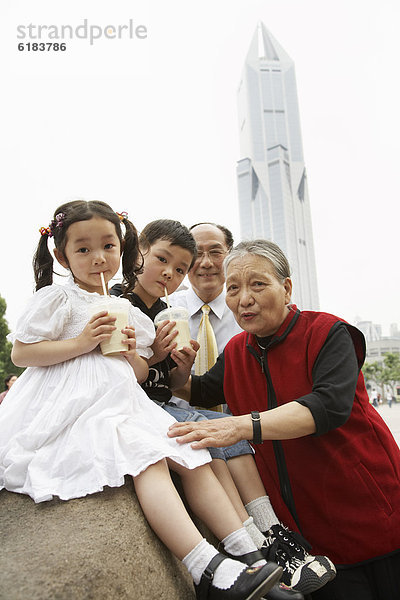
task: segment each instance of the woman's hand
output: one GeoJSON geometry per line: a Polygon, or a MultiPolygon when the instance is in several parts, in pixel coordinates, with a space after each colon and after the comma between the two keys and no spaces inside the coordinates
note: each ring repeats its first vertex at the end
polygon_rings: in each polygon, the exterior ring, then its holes
{"type": "Polygon", "coordinates": [[[177,366],[170,371],[170,388],[175,389],[183,387],[190,375],[193,364],[195,360],[196,354],[200,346],[198,342],[194,340],[190,340],[191,347],[186,346],[181,350],[177,350],[175,349],[171,351],[171,358],[173,359],[177,366]]]}
{"type": "Polygon", "coordinates": [[[245,435],[247,421],[252,418],[248,415],[235,417],[231,416],[226,418],[196,422],[189,422],[175,423],[169,427],[168,434],[169,437],[176,437],[179,444],[190,443],[193,449],[200,449],[210,447],[220,447],[232,445],[243,439],[247,439],[245,435]]]}
{"type": "MultiPolygon", "coordinates": [[[[231,445],[241,440],[253,440],[253,426],[251,415],[245,415],[205,421],[176,423],[169,427],[168,437],[177,437],[177,443],[194,442],[190,445],[195,449],[210,447],[219,447],[231,445]]],[[[314,434],[316,430],[314,418],[309,408],[293,401],[275,408],[260,413],[262,440],[283,440],[296,438],[314,434]]]]}
{"type": "Polygon", "coordinates": [[[154,353],[149,362],[150,365],[163,361],[176,346],[176,342],[174,340],[178,333],[179,332],[175,329],[176,321],[163,321],[157,326],[155,339],[151,347],[154,353]]]}

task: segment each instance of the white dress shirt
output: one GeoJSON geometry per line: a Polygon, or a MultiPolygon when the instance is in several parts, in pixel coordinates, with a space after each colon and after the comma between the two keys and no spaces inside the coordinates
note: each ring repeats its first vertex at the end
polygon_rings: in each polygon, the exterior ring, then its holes
{"type": "MultiPolygon", "coordinates": [[[[219,296],[212,301],[207,303],[210,308],[209,318],[215,334],[218,348],[218,353],[221,354],[229,340],[234,336],[243,331],[237,323],[232,312],[227,306],[225,302],[226,293],[224,289],[219,296]]],[[[186,290],[176,292],[169,297],[171,306],[181,306],[187,309],[189,313],[189,326],[192,339],[197,340],[197,336],[202,315],[201,307],[205,304],[190,287],[186,290]]],[[[170,400],[183,408],[188,408],[189,406],[187,402],[174,396],[170,400]]],[[[194,364],[191,372],[194,373],[194,364]]]]}
{"type": "MultiPolygon", "coordinates": [[[[210,308],[209,318],[215,334],[219,354],[223,351],[228,341],[235,335],[243,331],[239,326],[236,321],[233,314],[227,306],[225,302],[225,290],[223,290],[219,296],[212,301],[207,303],[210,308]]],[[[201,307],[205,304],[197,295],[191,287],[189,289],[177,292],[171,295],[169,299],[172,306],[183,306],[189,311],[189,325],[192,339],[196,340],[202,315],[201,307]]]]}

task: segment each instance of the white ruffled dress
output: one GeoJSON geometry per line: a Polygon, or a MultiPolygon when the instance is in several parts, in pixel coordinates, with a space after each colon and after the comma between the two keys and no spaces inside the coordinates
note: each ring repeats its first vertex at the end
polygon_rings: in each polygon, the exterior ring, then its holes
{"type": "MultiPolygon", "coordinates": [[[[31,495],[35,502],[50,500],[56,495],[63,500],[80,497],[103,490],[104,485],[115,487],[123,485],[126,473],[135,476],[164,457],[169,457],[178,463],[191,469],[211,461],[208,450],[194,450],[188,445],[178,445],[176,439],[167,437],[166,432],[174,419],[150,399],[137,382],[133,369],[123,356],[103,356],[98,346],[91,352],[52,366],[27,368],[12,387],[0,407],[0,489],[31,495]]],[[[18,321],[16,331],[8,336],[11,341],[19,340],[24,343],[74,338],[81,333],[89,319],[89,306],[99,300],[99,294],[83,291],[70,279],[65,286],[54,284],[36,292],[18,321]]],[[[154,340],[154,326],[151,320],[137,308],[130,306],[130,324],[135,326],[138,353],[147,359],[153,354],[149,346],[154,340]]]]}

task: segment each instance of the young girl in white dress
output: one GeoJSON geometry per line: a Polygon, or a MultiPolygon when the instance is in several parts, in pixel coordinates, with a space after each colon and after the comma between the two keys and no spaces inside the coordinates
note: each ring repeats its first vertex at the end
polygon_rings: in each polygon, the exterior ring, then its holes
{"type": "MultiPolygon", "coordinates": [[[[151,526],[168,548],[186,565],[194,580],[197,598],[202,600],[259,599],[279,580],[282,569],[273,563],[265,563],[248,535],[228,498],[208,465],[211,458],[207,450],[195,451],[188,445],[181,446],[167,436],[167,430],[174,419],[149,399],[138,383],[146,379],[154,334],[154,325],[140,310],[130,306],[130,325],[121,331],[127,335],[125,351],[116,356],[102,356],[98,343],[110,338],[116,320],[105,311],[89,316],[91,308],[102,295],[101,272],[107,283],[118,272],[121,256],[125,292],[133,290],[141,261],[136,230],[125,214],[118,215],[105,203],[94,201],[73,201],[58,207],[48,228],[43,228],[34,260],[36,291],[10,337],[13,342],[12,359],[16,365],[28,367],[15,383],[2,404],[0,414],[0,488],[29,495],[38,503],[57,497],[66,500],[101,491],[104,485],[115,487],[122,485],[126,474],[133,476],[138,499],[151,526]],[[203,538],[192,522],[171,480],[168,466],[180,474],[187,499],[193,510],[223,543],[226,553],[239,559],[226,558],[203,538]],[[56,260],[71,272],[66,285],[53,284],[53,259],[48,247],[49,237],[54,239],[56,260]],[[123,236],[121,221],[126,229],[123,236]]],[[[182,373],[189,372],[196,352],[188,348],[182,355],[182,373]]]]}

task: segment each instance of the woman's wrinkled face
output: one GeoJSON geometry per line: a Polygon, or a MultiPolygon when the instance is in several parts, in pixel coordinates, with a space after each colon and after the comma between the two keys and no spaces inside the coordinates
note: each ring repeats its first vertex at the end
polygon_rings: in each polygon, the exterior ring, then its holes
{"type": "Polygon", "coordinates": [[[233,260],[229,263],[226,281],[226,303],[235,316],[237,322],[241,328],[260,337],[266,337],[274,334],[286,318],[291,297],[292,283],[290,278],[281,281],[276,275],[273,265],[268,259],[256,255],[248,254],[243,257],[233,260]]]}

